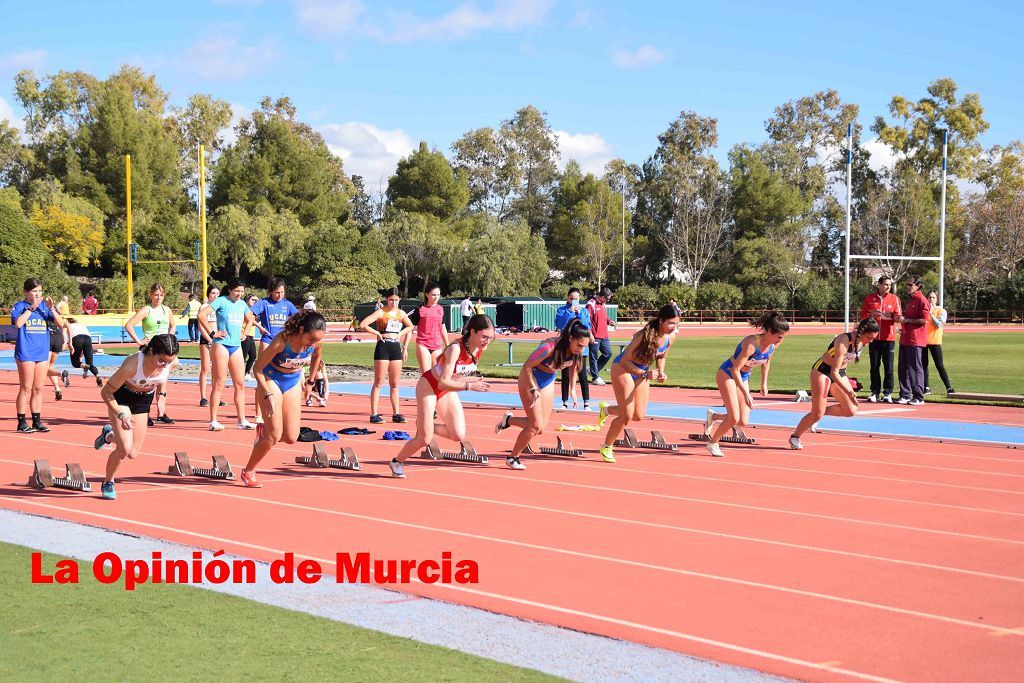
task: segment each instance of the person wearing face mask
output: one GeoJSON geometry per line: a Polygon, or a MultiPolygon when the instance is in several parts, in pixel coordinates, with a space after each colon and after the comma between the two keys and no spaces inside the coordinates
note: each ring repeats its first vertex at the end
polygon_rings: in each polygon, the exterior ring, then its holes
{"type": "Polygon", "coordinates": [[[869,402],[879,402],[893,403],[892,393],[894,386],[894,354],[896,334],[895,317],[902,314],[902,305],[899,297],[891,292],[892,280],[889,276],[882,275],[876,282],[876,291],[865,297],[860,313],[860,321],[872,316],[879,324],[879,333],[869,346],[870,370],[871,381],[869,402]],[[881,371],[884,366],[884,383],[881,371]]]}
{"type": "Polygon", "coordinates": [[[930,303],[921,291],[922,278],[911,276],[906,283],[909,298],[905,308],[906,316],[898,315],[895,319],[901,326],[899,345],[899,375],[900,395],[898,404],[920,405],[924,403],[925,376],[924,371],[924,357],[927,352],[927,338],[926,323],[930,313],[930,303]]]}
{"type": "Polygon", "coordinates": [[[955,391],[952,386],[944,366],[942,350],[943,336],[943,331],[947,321],[947,311],[938,305],[937,293],[933,291],[927,296],[931,305],[930,312],[927,322],[927,346],[928,352],[923,357],[925,390],[925,394],[931,393],[929,382],[929,354],[946,389],[947,395],[955,395],[955,391]]]}
{"type": "MultiPolygon", "coordinates": [[[[556,329],[560,331],[565,329],[573,320],[579,320],[582,327],[588,330],[592,327],[589,310],[581,304],[581,294],[579,288],[573,287],[569,289],[566,304],[557,309],[554,321],[556,329]]],[[[582,352],[582,369],[574,376],[579,383],[583,401],[583,410],[590,410],[589,402],[590,396],[587,365],[589,354],[589,344],[582,352]]],[[[561,393],[563,409],[568,409],[570,394],[573,398],[573,407],[576,407],[575,394],[575,386],[571,383],[570,368],[566,368],[561,371],[561,393]]]]}

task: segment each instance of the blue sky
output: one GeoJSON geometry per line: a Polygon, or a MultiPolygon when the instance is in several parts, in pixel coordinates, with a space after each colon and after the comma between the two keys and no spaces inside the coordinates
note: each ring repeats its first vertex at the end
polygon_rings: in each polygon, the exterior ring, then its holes
{"type": "Polygon", "coordinates": [[[734,143],[763,141],[763,123],[780,103],[830,87],[861,108],[860,122],[868,127],[896,93],[917,100],[934,78],[951,76],[965,92],[979,92],[991,127],[983,139],[986,146],[1024,138],[1024,60],[1019,46],[1024,4],[1013,2],[861,2],[855,6],[821,2],[651,2],[635,4],[571,0],[364,2],[357,0],[181,0],[175,3],[77,2],[54,1],[35,3],[0,0],[0,118],[18,118],[11,77],[23,67],[45,74],[66,68],[105,76],[127,62],[152,72],[178,105],[194,92],[207,92],[230,102],[242,117],[265,95],[291,97],[303,119],[322,132],[333,150],[345,159],[347,172],[363,174],[372,190],[421,139],[449,154],[450,143],[472,127],[495,126],[528,103],[545,111],[559,136],[564,158],[573,157],[595,172],[612,156],[639,163],[655,149],[657,137],[683,109],[719,119],[720,159],[734,143]]]}

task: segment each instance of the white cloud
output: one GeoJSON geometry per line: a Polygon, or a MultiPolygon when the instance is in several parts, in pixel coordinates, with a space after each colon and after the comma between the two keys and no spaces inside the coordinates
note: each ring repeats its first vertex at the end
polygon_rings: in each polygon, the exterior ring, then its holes
{"type": "Polygon", "coordinates": [[[359,19],[365,12],[365,6],[358,0],[294,0],[293,4],[295,8],[300,25],[321,36],[340,36],[355,28],[359,19]]]}
{"type": "Polygon", "coordinates": [[[656,48],[653,45],[647,44],[641,46],[634,51],[619,48],[612,51],[611,56],[612,61],[617,68],[622,69],[635,69],[648,67],[656,65],[662,62],[666,58],[667,53],[656,48]]]}
{"type": "Polygon", "coordinates": [[[15,114],[12,108],[3,97],[0,97],[0,121],[7,121],[12,126],[20,131],[23,129],[23,120],[15,114]]]}
{"type": "Polygon", "coordinates": [[[252,108],[236,103],[230,103],[232,115],[228,126],[220,130],[219,134],[223,141],[225,147],[234,145],[237,140],[237,136],[235,128],[243,118],[248,118],[252,112],[252,108]]]}
{"type": "Polygon", "coordinates": [[[410,154],[416,148],[412,140],[402,129],[384,130],[371,124],[359,122],[348,122],[340,124],[325,124],[317,129],[323,136],[331,152],[343,159],[346,174],[362,176],[368,192],[377,192],[386,189],[388,178],[393,174],[400,159],[410,154]]]}
{"type": "Polygon", "coordinates": [[[563,131],[558,130],[554,131],[557,140],[561,158],[560,163],[562,169],[569,160],[576,160],[584,173],[592,173],[598,176],[603,174],[605,165],[613,158],[611,145],[598,133],[580,133],[574,134],[563,131]]]}
{"type": "Polygon", "coordinates": [[[869,167],[876,172],[893,169],[898,158],[897,154],[887,145],[878,138],[874,138],[860,145],[869,153],[869,167]]]}
{"type": "Polygon", "coordinates": [[[276,59],[277,51],[271,40],[263,40],[254,44],[244,45],[238,36],[225,29],[210,32],[186,50],[181,57],[181,63],[190,70],[208,80],[230,80],[239,79],[259,71],[276,59]]]}
{"type": "Polygon", "coordinates": [[[40,70],[44,65],[48,54],[46,50],[38,49],[36,50],[27,50],[14,53],[0,57],[0,71],[19,71],[23,69],[40,70]]]}

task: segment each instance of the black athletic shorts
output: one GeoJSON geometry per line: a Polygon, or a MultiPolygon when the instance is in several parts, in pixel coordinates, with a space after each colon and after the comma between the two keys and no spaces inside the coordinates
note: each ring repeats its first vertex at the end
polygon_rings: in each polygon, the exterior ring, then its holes
{"type": "MultiPolygon", "coordinates": [[[[816,366],[817,371],[827,377],[831,377],[832,366],[825,363],[821,363],[816,366]]],[[[846,369],[844,368],[839,371],[839,376],[844,377],[846,376],[846,369]]]]}
{"type": "Polygon", "coordinates": [[[402,343],[395,341],[378,341],[375,348],[373,358],[376,362],[378,360],[393,361],[403,361],[402,343]]]}
{"type": "Polygon", "coordinates": [[[148,414],[151,408],[155,392],[142,393],[138,393],[132,390],[123,384],[113,395],[118,404],[127,408],[132,415],[141,414],[148,414]]]}
{"type": "Polygon", "coordinates": [[[51,329],[50,338],[50,352],[58,354],[62,352],[64,344],[64,338],[62,332],[53,332],[51,329]]]}

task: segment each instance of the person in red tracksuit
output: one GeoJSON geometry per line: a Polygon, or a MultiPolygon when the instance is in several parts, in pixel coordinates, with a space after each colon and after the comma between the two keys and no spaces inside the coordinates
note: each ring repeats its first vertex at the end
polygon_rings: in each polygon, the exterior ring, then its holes
{"type": "Polygon", "coordinates": [[[923,283],[922,278],[911,276],[906,283],[909,296],[906,309],[906,317],[901,315],[896,319],[902,326],[899,343],[900,347],[899,364],[900,404],[919,405],[924,404],[925,383],[924,359],[927,352],[927,322],[930,315],[931,304],[921,291],[923,283]]]}
{"type": "Polygon", "coordinates": [[[895,317],[902,315],[902,306],[899,297],[891,292],[892,281],[890,277],[883,275],[878,279],[875,292],[868,295],[864,300],[860,313],[860,321],[872,316],[879,322],[880,330],[878,336],[869,344],[870,372],[871,381],[869,402],[883,401],[887,403],[893,403],[892,393],[894,386],[894,375],[893,371],[895,343],[895,317]],[[880,371],[884,365],[884,382],[880,371]]]}

